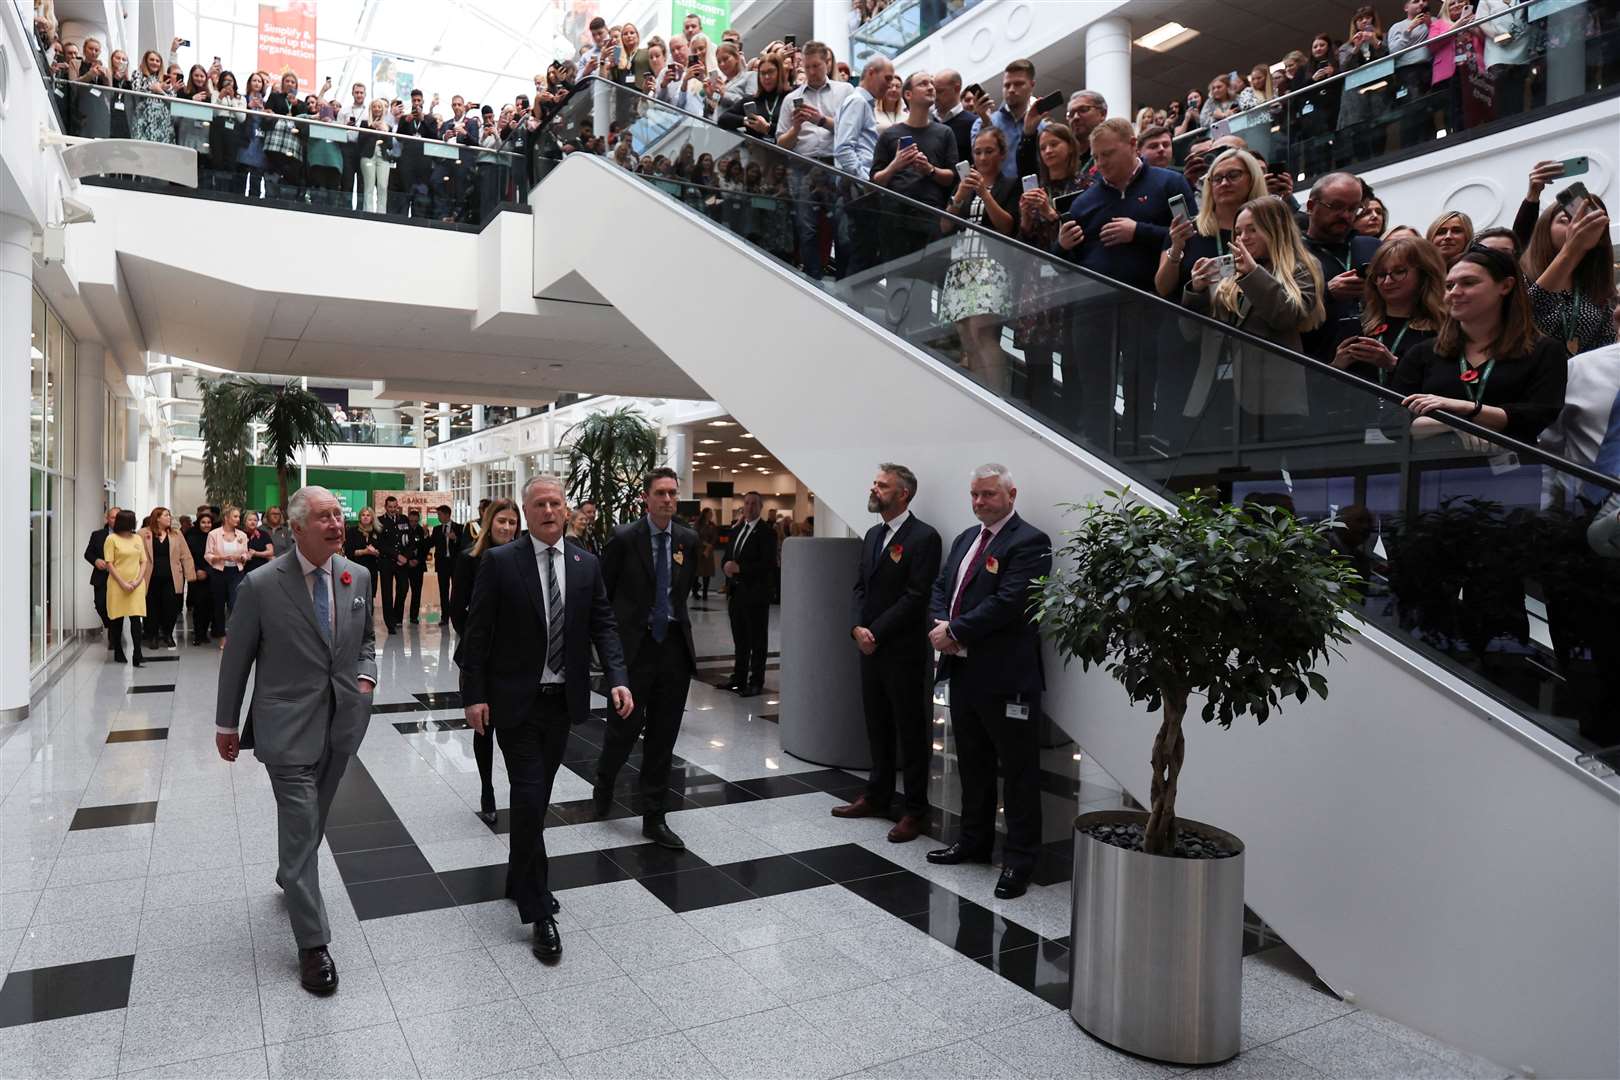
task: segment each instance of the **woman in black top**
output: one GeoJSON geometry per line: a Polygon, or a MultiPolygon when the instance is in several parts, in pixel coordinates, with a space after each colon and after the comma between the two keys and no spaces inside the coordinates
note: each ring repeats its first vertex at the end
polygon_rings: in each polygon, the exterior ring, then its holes
{"type": "Polygon", "coordinates": [[[951,266],[946,273],[940,299],[940,318],[956,325],[965,368],[999,395],[1007,392],[1008,359],[1000,344],[1002,324],[1010,313],[1011,287],[1008,270],[1002,259],[1011,250],[996,244],[984,231],[960,229],[959,221],[965,220],[1006,236],[1016,235],[1020,180],[1000,175],[1007,140],[1000,130],[988,124],[973,141],[973,165],[962,178],[948,205],[952,215],[939,219],[943,234],[959,233],[951,248],[951,266]]]}
{"type": "Polygon", "coordinates": [[[1443,258],[1431,242],[1415,237],[1400,236],[1381,245],[1367,267],[1367,283],[1373,287],[1366,290],[1362,313],[1362,334],[1344,339],[1338,346],[1332,365],[1372,381],[1387,385],[1400,359],[1419,344],[1433,340],[1445,320],[1446,269],[1443,258]]]}
{"type": "Polygon", "coordinates": [[[252,510],[244,512],[242,530],[247,537],[249,555],[248,560],[243,569],[244,574],[251,572],[265,564],[274,557],[272,539],[268,531],[260,527],[258,513],[252,510]]]}
{"type": "Polygon", "coordinates": [[[1523,261],[1530,284],[1528,290],[1537,329],[1565,345],[1570,356],[1615,342],[1617,333],[1612,318],[1616,300],[1614,261],[1608,244],[1610,220],[1605,205],[1595,195],[1553,205],[1542,214],[1533,231],[1523,261]]]}
{"type": "Polygon", "coordinates": [[[749,135],[768,141],[773,140],[781,107],[787,88],[780,57],[769,53],[760,60],[758,71],[758,92],[721,113],[717,123],[722,129],[734,131],[740,129],[749,135]]]}
{"type": "Polygon", "coordinates": [[[1563,407],[1568,362],[1562,345],[1539,334],[1535,327],[1521,269],[1515,261],[1498,251],[1475,247],[1460,257],[1447,274],[1447,317],[1435,339],[1412,348],[1396,367],[1393,387],[1405,396],[1402,404],[1416,417],[1411,424],[1414,437],[1427,437],[1452,430],[1432,415],[1443,411],[1531,444],[1563,407]]]}
{"type": "MultiPolygon", "coordinates": [[[[509,542],[518,534],[520,517],[516,503],[509,499],[499,498],[491,501],[485,509],[477,541],[455,561],[452,581],[450,621],[458,637],[463,633],[481,557],[488,548],[509,542]]],[[[487,823],[493,824],[496,818],[496,808],[492,782],[493,736],[486,727],[485,733],[474,733],[473,749],[481,781],[481,807],[478,816],[487,823]]]]}
{"type": "Polygon", "coordinates": [[[368,569],[371,581],[371,600],[375,603],[379,578],[378,566],[377,529],[374,512],[370,506],[360,508],[357,524],[347,527],[344,548],[345,557],[368,569]]]}

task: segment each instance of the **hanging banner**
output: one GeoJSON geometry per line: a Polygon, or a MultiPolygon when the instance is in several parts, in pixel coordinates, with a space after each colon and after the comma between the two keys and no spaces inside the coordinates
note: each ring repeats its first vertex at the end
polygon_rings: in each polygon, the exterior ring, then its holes
{"type": "Polygon", "coordinates": [[[436,508],[440,505],[455,505],[452,493],[448,491],[426,491],[374,490],[372,494],[373,508],[376,514],[380,515],[384,512],[386,499],[391,496],[399,500],[400,507],[399,511],[401,515],[406,515],[412,510],[420,511],[424,524],[437,521],[436,508]]]}
{"type": "Polygon", "coordinates": [[[690,14],[698,16],[701,21],[701,32],[711,41],[711,47],[719,45],[721,32],[731,27],[731,0],[672,0],[672,33],[684,33],[685,18],[690,14]]]}
{"type": "Polygon", "coordinates": [[[396,99],[408,102],[410,92],[414,85],[414,63],[409,59],[373,52],[371,56],[371,97],[390,101],[396,99]]]}
{"type": "Polygon", "coordinates": [[[316,78],[316,5],[314,0],[283,0],[278,3],[260,3],[259,8],[258,35],[258,66],[276,80],[289,71],[297,76],[301,90],[306,93],[318,90],[316,78]]]}

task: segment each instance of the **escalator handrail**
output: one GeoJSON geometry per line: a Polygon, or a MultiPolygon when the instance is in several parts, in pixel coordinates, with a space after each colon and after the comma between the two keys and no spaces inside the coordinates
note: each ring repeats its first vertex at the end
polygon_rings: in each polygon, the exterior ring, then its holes
{"type": "MultiPolygon", "coordinates": [[[[1386,54],[1369,63],[1380,63],[1428,49],[1431,43],[1484,29],[1484,24],[1514,17],[1516,9],[1479,16],[1467,23],[1454,26],[1444,33],[1431,36],[1420,42],[1386,54]]],[[[1347,80],[1360,68],[1337,73],[1331,77],[1265,101],[1227,117],[1227,123],[1239,116],[1251,115],[1306,96],[1347,80]]],[[[1174,136],[1179,141],[1210,132],[1210,126],[1202,126],[1174,136]]],[[[1584,0],[1579,8],[1561,9],[1586,11],[1592,0],[1584,0]]],[[[1520,114],[1529,118],[1533,109],[1520,114]]],[[[1620,85],[1611,90],[1620,94],[1620,85]]],[[[1384,27],[1386,35],[1389,27],[1384,27]]],[[[1396,67],[1404,66],[1396,62],[1396,67]]]]}
{"type": "MultiPolygon", "coordinates": [[[[1111,289],[1168,307],[1176,318],[1200,323],[1245,344],[1312,369],[1398,407],[1404,398],[1398,391],[1283,346],[1149,292],[1094,271],[1019,240],[870,182],[778,145],[754,139],[806,169],[816,169],[843,183],[860,186],[909,208],[939,218],[948,218],[957,230],[980,232],[997,244],[1013,247],[1058,269],[1079,274],[1111,289]]],[[[1540,447],[1484,427],[1455,414],[1440,412],[1431,415],[1447,426],[1614,493],[1620,493],[1620,479],[1567,460],[1540,447]]],[[[695,123],[746,141],[754,137],[720,128],[718,124],[627,87],[593,75],[589,81],[598,82],[615,92],[628,93],[695,123]]],[[[571,118],[571,110],[591,107],[575,103],[591,101],[594,94],[575,92],[552,119],[551,125],[571,118]]],[[[549,150],[536,140],[536,152],[543,157],[549,150]]],[[[674,180],[684,185],[690,181],[674,180]]]]}

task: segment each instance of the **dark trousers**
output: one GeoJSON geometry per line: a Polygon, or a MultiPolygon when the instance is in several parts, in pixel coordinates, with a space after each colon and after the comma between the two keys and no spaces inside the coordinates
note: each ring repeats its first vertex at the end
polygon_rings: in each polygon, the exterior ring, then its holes
{"type": "Polygon", "coordinates": [[[692,665],[679,624],[671,623],[662,643],[655,641],[647,629],[629,670],[630,688],[636,707],[629,717],[623,719],[610,712],[603,749],[598,763],[596,784],[611,791],[618,774],[641,736],[642,742],[640,811],[646,819],[661,819],[666,812],[671,762],[690,685],[692,665]]]}
{"type": "MultiPolygon", "coordinates": [[[[411,622],[416,623],[419,618],[422,590],[425,578],[425,568],[419,566],[411,568],[403,576],[409,591],[409,615],[411,622]]],[[[404,611],[404,599],[402,595],[400,602],[401,611],[404,611]]]]}
{"type": "Polygon", "coordinates": [[[441,617],[441,625],[448,624],[451,607],[453,566],[448,560],[440,563],[436,558],[435,562],[441,617]]]}
{"type": "Polygon", "coordinates": [[[492,778],[494,739],[493,733],[487,729],[483,734],[475,732],[473,738],[473,751],[481,783],[480,808],[482,812],[494,812],[496,808],[494,795],[492,778]]]}
{"type": "Polygon", "coordinates": [[[728,606],[735,653],[732,680],[742,687],[758,687],[763,685],[768,643],[769,598],[763,597],[757,600],[746,594],[732,599],[728,606]]]}
{"type": "Polygon", "coordinates": [[[112,621],[108,616],[106,603],[108,578],[103,574],[97,579],[92,579],[94,609],[103,626],[109,649],[113,648],[112,621]]]}
{"type": "Polygon", "coordinates": [[[212,626],[215,636],[224,634],[228,628],[227,622],[229,609],[233,607],[238,585],[242,577],[242,571],[234,566],[229,566],[223,570],[210,569],[209,574],[213,609],[212,626]]]}
{"type": "Polygon", "coordinates": [[[147,595],[148,615],[146,623],[147,640],[155,644],[160,643],[172,637],[179,610],[181,598],[174,590],[171,582],[164,580],[152,582],[147,595]]]}
{"type": "Polygon", "coordinates": [[[969,851],[988,854],[993,849],[997,802],[997,776],[1002,779],[1002,798],[1007,832],[1002,861],[1004,868],[1021,872],[1033,870],[1041,842],[1041,813],[1039,775],[1039,697],[1026,695],[1019,702],[1029,709],[1029,718],[1020,720],[1007,717],[1008,696],[961,694],[953,684],[951,695],[951,721],[963,789],[960,844],[969,851]]]}
{"type": "Polygon", "coordinates": [[[534,715],[496,726],[496,736],[511,781],[511,807],[510,854],[505,896],[515,901],[523,924],[551,915],[551,897],[544,837],[544,822],[555,778],[567,744],[569,725],[564,694],[541,694],[534,715]]]}
{"type": "Polygon", "coordinates": [[[143,618],[138,616],[110,619],[109,633],[115,654],[120,659],[124,658],[123,645],[123,623],[129,621],[132,649],[136,663],[143,661],[142,646],[143,618]]]}
{"type": "Polygon", "coordinates": [[[206,580],[190,584],[187,597],[191,621],[191,639],[193,644],[202,644],[209,640],[212,627],[213,606],[211,581],[206,580]]]}
{"type": "Polygon", "coordinates": [[[872,762],[865,798],[885,813],[893,800],[897,771],[903,778],[905,790],[904,814],[922,816],[929,814],[928,787],[931,752],[931,694],[926,679],[931,659],[925,651],[908,654],[861,656],[860,664],[862,698],[872,762]]]}
{"type": "Polygon", "coordinates": [[[384,622],[386,627],[393,631],[401,622],[407,574],[405,568],[399,567],[390,560],[379,567],[379,573],[384,622]]]}

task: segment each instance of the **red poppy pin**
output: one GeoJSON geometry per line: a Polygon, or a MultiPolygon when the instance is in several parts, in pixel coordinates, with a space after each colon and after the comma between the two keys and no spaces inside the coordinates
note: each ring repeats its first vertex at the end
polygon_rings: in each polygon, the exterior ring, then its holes
{"type": "Polygon", "coordinates": [[[1372,332],[1375,337],[1381,336],[1388,331],[1389,328],[1387,323],[1380,323],[1372,332]]]}
{"type": "Polygon", "coordinates": [[[889,556],[892,562],[898,563],[901,559],[903,554],[903,549],[902,545],[895,543],[890,546],[889,551],[889,556]]]}
{"type": "Polygon", "coordinates": [[[349,571],[344,571],[340,576],[340,582],[345,586],[352,585],[352,576],[349,571]]]}
{"type": "Polygon", "coordinates": [[[1479,373],[1478,369],[1472,368],[1468,368],[1459,374],[1459,380],[1465,383],[1471,383],[1476,382],[1479,378],[1479,373]]]}
{"type": "Polygon", "coordinates": [[[984,567],[986,571],[991,574],[999,574],[999,562],[994,556],[990,556],[986,559],[984,567]]]}

